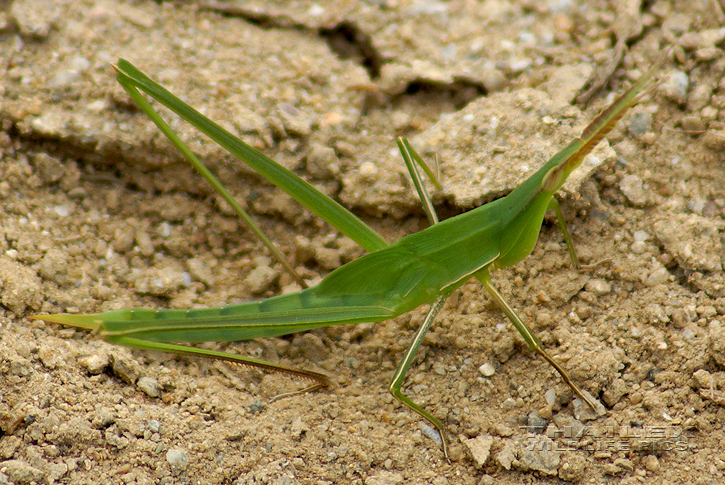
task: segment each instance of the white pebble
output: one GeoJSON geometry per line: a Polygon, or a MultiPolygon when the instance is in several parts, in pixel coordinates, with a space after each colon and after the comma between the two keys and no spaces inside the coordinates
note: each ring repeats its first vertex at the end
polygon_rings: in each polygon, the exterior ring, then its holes
{"type": "Polygon", "coordinates": [[[433,441],[440,446],[442,445],[442,441],[440,435],[436,429],[421,420],[419,427],[424,434],[433,441]]]}
{"type": "Polygon", "coordinates": [[[689,87],[689,78],[687,74],[681,71],[674,69],[672,69],[669,74],[661,84],[659,89],[669,100],[682,105],[687,101],[687,94],[689,87]]]}
{"type": "Polygon", "coordinates": [[[644,241],[649,240],[650,236],[647,232],[642,230],[637,230],[633,235],[634,240],[637,241],[644,241]]]}
{"type": "Polygon", "coordinates": [[[494,375],[495,373],[495,369],[493,365],[489,363],[485,363],[479,367],[478,370],[482,375],[486,377],[490,377],[494,375]]]}
{"type": "Polygon", "coordinates": [[[586,283],[585,287],[586,291],[590,292],[597,296],[603,296],[609,294],[611,291],[611,285],[604,280],[600,279],[591,279],[586,283]]]}
{"type": "Polygon", "coordinates": [[[109,359],[107,355],[103,354],[95,354],[88,356],[81,359],[79,361],[88,371],[91,374],[96,375],[101,373],[109,364],[109,359]]]}
{"type": "Polygon", "coordinates": [[[669,277],[669,273],[665,267],[660,267],[651,273],[647,278],[645,282],[645,286],[655,286],[659,284],[663,284],[667,282],[669,277]]]}
{"type": "Polygon", "coordinates": [[[647,202],[648,193],[644,188],[642,180],[636,175],[625,175],[620,182],[620,189],[631,204],[638,207],[644,206],[647,202]]]}
{"type": "Polygon", "coordinates": [[[48,82],[48,87],[53,89],[54,88],[63,88],[77,83],[81,80],[82,76],[78,71],[71,69],[64,69],[57,72],[48,82]]]}
{"type": "Polygon", "coordinates": [[[157,234],[160,236],[165,238],[170,236],[171,234],[171,227],[169,223],[167,222],[162,222],[159,226],[157,230],[157,234]]]}
{"type": "Polygon", "coordinates": [[[188,453],[185,449],[181,448],[173,448],[166,453],[166,457],[167,461],[173,469],[180,470],[184,470],[188,467],[189,461],[189,457],[188,453]]]}
{"type": "Polygon", "coordinates": [[[373,177],[377,175],[378,171],[377,167],[371,162],[363,162],[359,168],[359,172],[362,177],[367,179],[373,177]]]}
{"type": "Polygon", "coordinates": [[[68,208],[66,206],[62,205],[58,205],[53,207],[53,209],[56,214],[61,217],[66,217],[68,216],[70,212],[68,208]]]}
{"type": "Polygon", "coordinates": [[[324,15],[326,10],[322,7],[316,4],[315,4],[308,10],[308,14],[312,17],[320,17],[324,15]]]}
{"type": "Polygon", "coordinates": [[[90,63],[85,57],[77,56],[73,58],[68,62],[68,67],[79,72],[84,72],[90,68],[90,63]]]}
{"type": "Polygon", "coordinates": [[[633,254],[643,254],[647,249],[647,244],[642,241],[635,241],[630,247],[631,250],[633,254]]]}
{"type": "Polygon", "coordinates": [[[150,397],[159,397],[160,395],[159,383],[155,378],[149,377],[141,377],[137,382],[137,387],[150,397]]]}

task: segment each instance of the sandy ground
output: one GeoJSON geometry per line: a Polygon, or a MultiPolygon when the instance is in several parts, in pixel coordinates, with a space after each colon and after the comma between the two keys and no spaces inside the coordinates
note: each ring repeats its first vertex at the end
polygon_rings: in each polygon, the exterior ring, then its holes
{"type": "MultiPolygon", "coordinates": [[[[725,282],[723,275],[725,108],[723,11],[715,1],[477,1],[156,2],[17,0],[0,6],[0,483],[146,484],[501,483],[723,483],[725,376],[725,282]],[[449,300],[410,371],[405,391],[444,421],[451,441],[451,463],[446,461],[428,426],[389,397],[386,386],[425,308],[384,323],[322,329],[283,339],[205,345],[327,373],[334,388],[270,402],[271,397],[305,385],[288,378],[211,361],[116,347],[78,331],[25,318],[43,312],[91,312],[119,308],[186,308],[222,305],[293,290],[295,286],[117,85],[111,63],[123,56],[211,118],[337,198],[390,241],[427,226],[395,146],[395,136],[406,135],[427,160],[437,159],[444,189],[433,194],[440,215],[450,217],[506,193],[574,137],[603,106],[661,59],[657,77],[669,76],[628,115],[562,191],[563,208],[583,263],[602,262],[587,272],[573,271],[557,225],[547,222],[531,257],[494,275],[495,284],[580,385],[604,404],[605,414],[596,417],[581,407],[553,370],[531,352],[476,283],[466,284],[449,300]],[[591,81],[606,80],[587,105],[574,99],[591,81]]],[[[171,123],[252,212],[311,282],[364,253],[181,122],[171,123]]]]}

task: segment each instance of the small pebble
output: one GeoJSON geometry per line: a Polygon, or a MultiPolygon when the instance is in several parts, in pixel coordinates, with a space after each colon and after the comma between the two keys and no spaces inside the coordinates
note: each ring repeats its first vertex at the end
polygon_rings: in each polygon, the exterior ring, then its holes
{"type": "Polygon", "coordinates": [[[698,369],[693,375],[699,387],[703,389],[708,389],[712,384],[712,375],[707,371],[703,369],[698,369]]]}
{"type": "Polygon", "coordinates": [[[76,70],[72,69],[62,69],[53,76],[48,83],[48,88],[54,89],[67,87],[78,83],[82,78],[81,73],[76,70]]]}
{"type": "Polygon", "coordinates": [[[659,90],[665,97],[671,101],[681,105],[685,104],[687,100],[687,94],[689,87],[689,79],[686,73],[674,69],[672,69],[660,86],[659,90]]]}
{"type": "Polygon", "coordinates": [[[556,476],[558,468],[561,462],[561,452],[553,441],[547,437],[542,435],[530,435],[526,441],[527,446],[521,448],[518,457],[519,459],[515,468],[524,472],[534,472],[541,475],[552,476],[556,476]]]}
{"type": "Polygon", "coordinates": [[[647,247],[646,243],[645,243],[641,241],[635,241],[630,247],[631,250],[633,254],[642,254],[646,251],[647,247]]]}
{"type": "Polygon", "coordinates": [[[620,468],[621,468],[630,472],[634,470],[634,466],[632,461],[628,459],[624,458],[619,458],[615,459],[614,464],[620,468]]]}
{"type": "Polygon", "coordinates": [[[6,259],[4,259],[0,265],[0,303],[5,307],[17,315],[23,314],[28,306],[33,309],[37,309],[41,307],[42,295],[45,293],[40,289],[41,285],[41,281],[35,270],[30,268],[28,264],[21,264],[12,260],[18,257],[17,250],[12,249],[5,252],[6,259]]]}
{"type": "Polygon", "coordinates": [[[323,179],[328,179],[334,176],[339,164],[339,160],[334,149],[316,142],[313,142],[308,152],[306,166],[308,172],[316,178],[323,179]]]}
{"type": "Polygon", "coordinates": [[[490,377],[494,375],[495,373],[495,368],[492,364],[488,363],[485,363],[479,367],[478,370],[482,375],[486,377],[490,377]]]}
{"type": "Polygon", "coordinates": [[[169,223],[167,222],[163,222],[158,226],[157,230],[157,234],[162,237],[165,238],[169,237],[171,234],[171,227],[169,223]]]}
{"type": "Polygon", "coordinates": [[[602,395],[602,398],[607,406],[612,407],[620,401],[622,397],[628,393],[630,389],[626,383],[621,379],[616,379],[612,381],[612,382],[602,395]]]}
{"type": "Polygon", "coordinates": [[[88,196],[88,192],[82,187],[74,187],[68,191],[68,197],[72,199],[83,199],[87,197],[88,196]]]}
{"type": "Polygon", "coordinates": [[[127,356],[120,352],[113,352],[109,354],[109,360],[112,368],[115,375],[128,384],[134,384],[137,380],[140,374],[138,363],[127,356]]]}
{"type": "Polygon", "coordinates": [[[715,317],[718,313],[716,308],[712,305],[702,305],[697,307],[696,306],[696,311],[700,317],[709,319],[715,317]]]}
{"type": "Polygon", "coordinates": [[[649,323],[653,324],[662,323],[668,323],[670,320],[662,306],[658,304],[653,303],[649,304],[645,307],[645,313],[649,319],[649,323]]]}
{"type": "Polygon", "coordinates": [[[690,91],[688,98],[688,110],[694,113],[699,111],[709,105],[714,88],[707,83],[699,83],[690,91]]]}
{"type": "Polygon", "coordinates": [[[309,426],[298,416],[292,423],[290,427],[290,433],[292,437],[295,441],[299,441],[304,434],[310,430],[309,426]]]}
{"type": "Polygon", "coordinates": [[[515,446],[511,440],[507,440],[504,445],[502,450],[496,454],[495,459],[498,465],[502,468],[506,470],[511,470],[512,464],[516,458],[516,453],[515,446]]]}
{"type": "Polygon", "coordinates": [[[510,71],[514,73],[519,73],[524,71],[529,68],[532,64],[532,60],[527,58],[521,59],[517,59],[515,58],[508,62],[510,63],[508,65],[510,71]]]}
{"type": "Polygon", "coordinates": [[[336,269],[341,266],[340,254],[336,249],[329,248],[322,246],[315,246],[314,249],[315,259],[320,265],[324,269],[328,270],[332,270],[336,269]]]}
{"type": "Polygon", "coordinates": [[[553,406],[549,404],[547,404],[547,405],[539,409],[538,413],[541,418],[545,420],[549,420],[552,418],[553,414],[553,406]]]}
{"type": "Polygon", "coordinates": [[[585,426],[583,422],[565,413],[559,413],[553,417],[553,421],[556,427],[556,431],[562,432],[563,437],[568,438],[572,438],[581,437],[585,430],[585,426]]]}
{"type": "Polygon", "coordinates": [[[645,241],[649,239],[650,237],[649,233],[645,232],[647,231],[637,230],[633,235],[634,240],[637,241],[645,241]]]}
{"type": "Polygon", "coordinates": [[[506,85],[506,78],[502,72],[498,70],[487,70],[483,75],[483,85],[486,90],[489,94],[500,91],[504,89],[506,85]]]}
{"type": "Polygon", "coordinates": [[[606,414],[606,409],[600,401],[592,396],[587,390],[581,390],[582,394],[594,404],[595,408],[593,411],[588,404],[584,402],[579,398],[574,399],[574,416],[581,421],[590,421],[606,414]]]}
{"type": "Polygon", "coordinates": [[[116,211],[120,207],[123,196],[120,189],[110,189],[106,195],[105,200],[105,206],[112,211],[116,211]]]}
{"type": "Polygon", "coordinates": [[[166,459],[169,464],[174,471],[178,472],[183,471],[188,467],[190,459],[188,453],[185,449],[181,448],[171,448],[166,454],[166,459]]]}
{"type": "Polygon", "coordinates": [[[187,261],[187,267],[190,274],[193,278],[204,283],[208,287],[214,286],[215,282],[215,277],[210,267],[205,262],[198,258],[193,258],[187,261]]]}
{"type": "Polygon", "coordinates": [[[33,156],[33,164],[37,167],[40,178],[46,183],[51,183],[56,182],[61,179],[66,172],[66,169],[61,160],[44,153],[38,153],[33,156]]]}
{"type": "Polygon", "coordinates": [[[534,411],[528,415],[527,424],[528,431],[531,432],[539,433],[543,432],[547,425],[548,424],[548,420],[541,417],[541,416],[538,412],[534,411]]]}
{"type": "Polygon", "coordinates": [[[150,419],[147,423],[147,428],[150,432],[155,433],[156,433],[160,432],[161,422],[155,419],[150,419]]]}
{"type": "Polygon", "coordinates": [[[717,152],[725,152],[725,130],[709,130],[703,135],[702,139],[703,143],[710,149],[717,152]]]}
{"type": "Polygon", "coordinates": [[[633,115],[630,119],[628,125],[628,130],[635,136],[640,136],[651,131],[652,123],[652,115],[647,112],[641,112],[633,115]]]}
{"type": "Polygon", "coordinates": [[[175,270],[171,268],[154,269],[152,268],[144,273],[134,281],[134,291],[139,294],[161,296],[167,296],[176,293],[180,288],[190,286],[191,279],[188,273],[175,270]]]}
{"type": "Polygon", "coordinates": [[[155,249],[151,238],[147,232],[138,229],[135,233],[135,241],[138,246],[140,251],[144,256],[149,257],[153,255],[155,251],[155,249]]]}
{"type": "Polygon", "coordinates": [[[88,70],[91,66],[89,61],[85,58],[81,56],[76,56],[71,59],[68,63],[68,68],[75,70],[79,72],[84,72],[88,70]]]}
{"type": "Polygon", "coordinates": [[[421,420],[419,427],[424,434],[438,445],[442,445],[442,441],[440,435],[437,430],[425,422],[421,420]]]}
{"type": "Polygon", "coordinates": [[[374,178],[377,175],[378,171],[377,167],[371,162],[363,162],[359,168],[359,172],[362,177],[367,180],[374,178]]]}
{"type": "Polygon", "coordinates": [[[645,281],[645,286],[655,286],[659,284],[663,284],[667,282],[669,278],[669,273],[665,267],[662,267],[657,269],[650,274],[645,281]]]}
{"type": "Polygon", "coordinates": [[[45,279],[53,281],[62,286],[70,282],[67,269],[68,259],[68,255],[65,251],[55,248],[50,248],[40,261],[39,275],[45,279]]]}
{"type": "MultiPolygon", "coordinates": [[[[653,226],[658,240],[663,244],[665,251],[674,256],[681,262],[684,268],[709,271],[722,271],[722,244],[719,232],[719,228],[711,219],[694,214],[678,214],[668,219],[656,222],[653,226]]],[[[698,210],[698,204],[693,204],[692,209],[698,210]]]]}
{"type": "Polygon", "coordinates": [[[325,10],[322,6],[315,4],[311,6],[307,12],[311,17],[320,17],[324,15],[325,14],[325,10]]]}
{"type": "Polygon", "coordinates": [[[690,132],[701,132],[705,130],[705,125],[700,116],[686,116],[682,118],[681,123],[683,130],[690,132]]]}
{"type": "Polygon", "coordinates": [[[678,41],[679,45],[688,50],[692,50],[713,48],[725,39],[725,29],[719,28],[685,32],[678,41]]]}
{"type": "Polygon", "coordinates": [[[309,135],[311,131],[310,117],[294,106],[285,102],[280,102],[277,107],[277,113],[280,117],[286,133],[296,136],[305,137],[309,135]]]}
{"type": "Polygon", "coordinates": [[[494,441],[493,437],[486,435],[481,435],[474,438],[465,440],[463,443],[468,449],[474,461],[475,466],[480,469],[484,466],[490,455],[490,451],[494,441]]]}
{"type": "Polygon", "coordinates": [[[273,268],[267,265],[259,265],[246,276],[245,283],[253,294],[259,294],[267,290],[280,276],[280,272],[273,268]]]}
{"type": "Polygon", "coordinates": [[[306,360],[317,362],[321,362],[325,360],[329,357],[329,350],[319,336],[311,333],[305,333],[307,334],[298,335],[293,339],[293,343],[289,352],[291,356],[299,355],[303,356],[306,360]]]}
{"type": "Polygon", "coordinates": [[[159,383],[155,378],[147,377],[141,377],[136,384],[138,388],[150,397],[159,397],[160,395],[159,383]]]}
{"type": "Polygon", "coordinates": [[[563,462],[558,470],[558,477],[565,482],[576,483],[582,482],[588,470],[589,462],[580,454],[569,454],[564,456],[562,460],[563,462]]]}
{"type": "Polygon", "coordinates": [[[86,369],[90,374],[95,375],[99,374],[105,370],[109,365],[109,359],[107,354],[95,354],[79,359],[79,363],[86,368],[86,369]]]}
{"type": "Polygon", "coordinates": [[[97,427],[107,427],[114,423],[116,419],[113,409],[108,407],[101,407],[95,411],[94,415],[92,419],[92,424],[97,427]]]}
{"type": "Polygon", "coordinates": [[[644,189],[642,179],[636,175],[631,174],[623,177],[620,183],[620,189],[630,203],[636,207],[641,207],[645,206],[648,200],[648,196],[647,191],[644,189]]]}
{"type": "Polygon", "coordinates": [[[70,211],[68,207],[64,205],[58,205],[53,207],[53,209],[56,214],[60,217],[67,217],[70,213],[70,211]]]}
{"type": "Polygon", "coordinates": [[[710,341],[709,348],[709,353],[713,360],[721,366],[725,365],[725,329],[718,320],[713,320],[709,323],[708,333],[710,341]]]}
{"type": "Polygon", "coordinates": [[[135,231],[133,227],[129,226],[123,226],[125,227],[120,227],[115,230],[114,235],[113,246],[116,251],[120,253],[125,253],[129,251],[133,248],[135,240],[135,231]]]}
{"type": "Polygon", "coordinates": [[[56,348],[49,346],[45,345],[41,345],[37,352],[37,354],[44,366],[49,369],[54,369],[63,366],[64,362],[62,355],[58,352],[56,348]]]}
{"type": "Polygon", "coordinates": [[[576,26],[576,24],[572,18],[564,14],[559,14],[555,15],[554,20],[554,25],[557,31],[569,33],[573,31],[576,26]]]}
{"type": "Polygon", "coordinates": [[[590,292],[597,296],[603,296],[609,294],[611,291],[611,285],[604,280],[600,279],[590,279],[585,286],[586,291],[590,292]]]}
{"type": "Polygon", "coordinates": [[[658,458],[653,454],[647,454],[642,460],[644,465],[646,469],[652,472],[657,472],[660,468],[660,464],[658,458]]]}
{"type": "Polygon", "coordinates": [[[721,49],[712,47],[714,48],[705,48],[696,50],[694,53],[696,59],[701,62],[708,62],[713,61],[719,58],[722,53],[721,49]]]}
{"type": "Polygon", "coordinates": [[[699,215],[702,215],[707,201],[700,198],[698,198],[693,200],[689,200],[686,205],[688,210],[699,215]]]}

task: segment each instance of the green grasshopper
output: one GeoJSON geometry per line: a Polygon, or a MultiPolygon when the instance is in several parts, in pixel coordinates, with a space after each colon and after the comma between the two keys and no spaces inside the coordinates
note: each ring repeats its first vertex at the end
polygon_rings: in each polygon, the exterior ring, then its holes
{"type": "Polygon", "coordinates": [[[30,318],[92,330],[107,341],[136,348],[204,356],[289,374],[313,381],[303,392],[328,386],[326,375],[282,366],[251,358],[178,344],[214,341],[239,341],[265,337],[274,337],[331,325],[377,322],[393,318],[424,304],[430,304],[429,310],[398,365],[388,389],[393,396],[435,426],[440,433],[444,455],[449,457],[443,423],[400,391],[405,377],[424,336],[449,295],[471,278],[478,279],[491,297],[501,308],[531,349],[552,365],[577,395],[594,408],[593,404],[570,379],[567,373],[542,347],[541,342],[491,284],[490,270],[512,266],[528,256],[535,246],[547,210],[554,210],[568,246],[573,265],[578,267],[578,261],[558,203],[553,196],[571,173],[629,109],[638,102],[651,73],[647,73],[588,125],[580,137],[576,138],[507,196],[439,223],[416,168],[415,162],[435,181],[430,170],[404,138],[397,141],[432,226],[390,244],[350,212],[289,171],[244,143],[181,101],[122,58],[116,67],[119,83],[232,207],[251,223],[248,215],[152,108],[139,89],[172,110],[366,249],[368,254],[335,270],[316,285],[291,294],[216,308],[181,310],[126,309],[86,315],[37,315],[30,318]]]}

